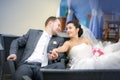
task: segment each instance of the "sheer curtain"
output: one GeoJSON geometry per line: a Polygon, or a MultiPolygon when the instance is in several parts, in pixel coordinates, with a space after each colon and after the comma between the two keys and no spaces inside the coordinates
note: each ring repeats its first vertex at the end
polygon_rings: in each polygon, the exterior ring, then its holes
{"type": "Polygon", "coordinates": [[[94,35],[97,39],[101,39],[102,38],[103,28],[103,22],[104,24],[103,19],[103,13],[101,9],[101,7],[99,1],[100,0],[89,0],[91,11],[91,18],[89,26],[89,28],[94,35]]]}

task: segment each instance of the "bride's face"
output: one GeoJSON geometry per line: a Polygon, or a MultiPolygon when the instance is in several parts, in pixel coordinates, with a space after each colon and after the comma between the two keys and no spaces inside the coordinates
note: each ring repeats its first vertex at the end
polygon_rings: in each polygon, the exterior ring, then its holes
{"type": "Polygon", "coordinates": [[[78,29],[72,24],[74,23],[70,23],[68,24],[67,24],[66,28],[67,30],[67,34],[70,36],[68,37],[73,37],[78,36],[78,29]]]}

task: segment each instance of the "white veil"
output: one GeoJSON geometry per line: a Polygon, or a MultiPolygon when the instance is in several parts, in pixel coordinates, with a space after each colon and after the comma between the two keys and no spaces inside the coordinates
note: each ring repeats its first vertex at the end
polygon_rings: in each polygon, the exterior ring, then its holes
{"type": "Polygon", "coordinates": [[[81,37],[88,38],[90,41],[93,47],[97,46],[98,43],[100,45],[98,46],[99,48],[101,44],[102,47],[102,45],[101,41],[97,40],[93,34],[89,29],[89,28],[86,27],[82,25],[81,26],[83,30],[83,33],[81,37]]]}
{"type": "Polygon", "coordinates": [[[99,48],[103,50],[105,53],[107,50],[107,54],[109,52],[110,53],[114,51],[114,52],[119,50],[120,46],[120,40],[116,43],[114,43],[110,41],[106,41],[102,42],[101,40],[96,39],[92,32],[91,33],[90,29],[82,25],[81,26],[83,30],[82,38],[83,37],[88,38],[90,40],[93,47],[94,48],[99,48]]]}
{"type": "Polygon", "coordinates": [[[86,27],[82,25],[81,26],[83,30],[82,38],[83,37],[87,38],[91,41],[92,45],[99,43],[98,42],[98,41],[94,36],[90,30],[86,27]]]}

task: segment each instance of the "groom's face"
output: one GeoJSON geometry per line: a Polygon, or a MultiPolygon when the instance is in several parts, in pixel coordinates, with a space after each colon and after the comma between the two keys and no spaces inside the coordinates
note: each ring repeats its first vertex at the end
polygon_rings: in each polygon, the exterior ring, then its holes
{"type": "Polygon", "coordinates": [[[53,35],[55,35],[59,33],[60,31],[61,33],[61,24],[59,20],[57,19],[53,22],[52,29],[53,35]]]}

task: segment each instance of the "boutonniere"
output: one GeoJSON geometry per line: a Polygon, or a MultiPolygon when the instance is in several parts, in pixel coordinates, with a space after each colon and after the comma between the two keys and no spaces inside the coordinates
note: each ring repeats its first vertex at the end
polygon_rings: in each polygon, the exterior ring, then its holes
{"type": "Polygon", "coordinates": [[[57,44],[57,41],[53,41],[53,44],[57,44]]]}

